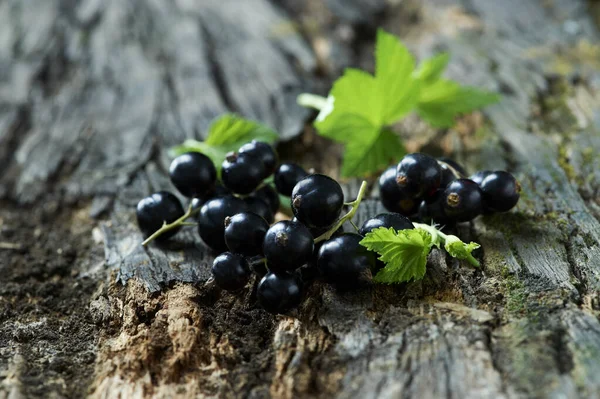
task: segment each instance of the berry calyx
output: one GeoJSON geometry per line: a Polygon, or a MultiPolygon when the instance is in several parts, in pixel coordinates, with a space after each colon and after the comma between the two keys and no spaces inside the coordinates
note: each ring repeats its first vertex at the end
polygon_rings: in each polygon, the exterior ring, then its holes
{"type": "Polygon", "coordinates": [[[202,197],[214,189],[217,174],[216,169],[212,161],[206,155],[196,152],[191,152],[177,156],[171,163],[169,169],[169,174],[171,181],[178,191],[186,197],[202,197]]]}
{"type": "Polygon", "coordinates": [[[267,273],[259,283],[257,289],[257,298],[259,303],[268,313],[279,314],[285,313],[299,306],[302,299],[302,282],[296,274],[284,273],[267,273]]]}
{"type": "Polygon", "coordinates": [[[251,212],[242,212],[225,218],[225,225],[224,238],[227,246],[231,252],[237,253],[246,256],[262,255],[262,246],[266,233],[270,226],[263,217],[251,212]]]}
{"type": "Polygon", "coordinates": [[[307,227],[300,223],[295,223],[291,221],[281,221],[271,226],[267,232],[263,244],[263,252],[267,261],[267,266],[272,272],[292,271],[307,263],[310,259],[313,253],[314,243],[313,237],[307,227]]]}
{"type": "Polygon", "coordinates": [[[299,181],[294,188],[291,197],[292,210],[296,218],[308,227],[326,227],[331,225],[336,221],[340,214],[344,203],[344,197],[342,189],[338,182],[328,176],[320,174],[312,174],[299,181]]]}
{"type": "Polygon", "coordinates": [[[215,258],[211,269],[216,285],[225,290],[232,291],[242,289],[249,281],[251,274],[250,266],[243,256],[229,252],[224,252],[215,258]]]}
{"type": "MultiPolygon", "coordinates": [[[[137,203],[136,211],[137,221],[140,229],[143,233],[145,237],[148,237],[158,230],[165,224],[173,223],[184,215],[184,210],[178,198],[172,193],[165,191],[160,191],[142,199],[137,203]]],[[[179,231],[180,227],[176,227],[165,232],[156,239],[163,241],[166,240],[174,235],[179,231]]]]}

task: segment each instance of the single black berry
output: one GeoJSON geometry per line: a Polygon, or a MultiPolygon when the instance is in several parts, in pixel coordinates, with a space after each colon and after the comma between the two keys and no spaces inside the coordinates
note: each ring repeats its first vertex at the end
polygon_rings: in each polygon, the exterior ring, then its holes
{"type": "Polygon", "coordinates": [[[431,224],[432,222],[436,224],[445,226],[455,223],[446,214],[444,210],[444,200],[445,202],[444,190],[440,189],[426,199],[422,201],[419,207],[418,218],[424,223],[431,224]]]}
{"type": "Polygon", "coordinates": [[[413,229],[413,225],[411,221],[406,217],[398,213],[381,213],[372,218],[365,221],[359,230],[359,234],[363,236],[370,232],[374,229],[381,227],[390,228],[390,227],[397,231],[402,230],[409,229],[413,229]]]}
{"type": "Polygon", "coordinates": [[[320,270],[324,277],[325,281],[333,285],[338,289],[344,291],[352,289],[364,287],[370,285],[372,281],[372,271],[375,267],[375,262],[376,258],[374,253],[359,244],[363,237],[357,234],[347,233],[337,237],[333,238],[325,242],[320,248],[317,263],[320,270]]]}
{"type": "Polygon", "coordinates": [[[257,290],[257,298],[259,303],[268,313],[279,314],[285,313],[299,306],[302,298],[302,283],[300,279],[297,275],[289,273],[269,273],[262,278],[258,285],[257,290]]]}
{"type": "Polygon", "coordinates": [[[255,190],[262,182],[267,175],[265,167],[261,160],[247,153],[237,154],[239,153],[229,153],[223,163],[221,173],[221,179],[225,187],[238,194],[249,194],[255,190]]]}
{"type": "Polygon", "coordinates": [[[300,166],[296,164],[292,163],[282,163],[277,169],[274,176],[274,182],[278,192],[285,196],[291,196],[293,189],[298,182],[309,174],[300,166]]]}
{"type": "Polygon", "coordinates": [[[385,170],[379,178],[378,182],[379,186],[379,193],[380,199],[384,207],[389,211],[399,213],[406,216],[411,216],[417,213],[420,200],[412,198],[405,190],[396,183],[396,167],[392,166],[385,170]]]}
{"type": "Polygon", "coordinates": [[[420,198],[433,192],[441,186],[442,168],[435,158],[421,153],[415,153],[404,156],[397,167],[396,174],[396,182],[411,198],[420,198]]]}
{"type": "Polygon", "coordinates": [[[486,170],[482,170],[484,171],[479,171],[469,177],[469,179],[475,182],[476,184],[481,185],[481,184],[486,177],[492,173],[492,171],[486,170]]]}
{"type": "MultiPolygon", "coordinates": [[[[139,226],[145,237],[149,236],[161,228],[164,223],[170,224],[184,215],[184,210],[178,198],[172,193],[164,191],[160,191],[142,199],[138,202],[136,210],[137,221],[139,226]]],[[[175,228],[164,233],[157,238],[159,240],[165,240],[176,234],[179,228],[175,228]]]]}
{"type": "Polygon", "coordinates": [[[344,201],[344,195],[341,187],[338,182],[327,176],[320,174],[313,174],[306,177],[297,183],[293,190],[291,198],[292,209],[296,218],[308,227],[324,227],[332,225],[338,218],[342,209],[344,201]]]}
{"type": "Polygon", "coordinates": [[[248,206],[250,211],[259,215],[265,219],[269,224],[273,223],[274,219],[274,215],[272,211],[270,206],[264,201],[260,197],[250,196],[245,198],[244,197],[244,201],[248,206]]]}
{"type": "Polygon", "coordinates": [[[260,188],[250,195],[259,198],[268,204],[273,214],[277,213],[279,209],[280,204],[280,200],[279,195],[275,189],[269,184],[265,184],[260,188]]]}
{"type": "Polygon", "coordinates": [[[225,229],[224,236],[226,244],[230,251],[236,253],[246,256],[250,256],[262,254],[262,246],[266,233],[270,226],[263,217],[251,212],[242,212],[225,218],[225,229]]]}
{"type": "Polygon", "coordinates": [[[497,212],[506,212],[513,208],[517,203],[520,197],[521,186],[511,173],[503,171],[495,171],[486,176],[480,185],[483,194],[484,204],[487,209],[497,212]]]}
{"type": "Polygon", "coordinates": [[[313,238],[309,230],[303,224],[290,221],[281,221],[271,226],[267,232],[263,244],[263,249],[269,270],[275,272],[288,271],[292,271],[309,262],[313,253],[314,243],[313,238]]]}
{"type": "Polygon", "coordinates": [[[211,270],[216,284],[222,289],[232,291],[242,289],[247,283],[251,275],[251,271],[248,263],[243,256],[229,252],[224,252],[215,258],[211,270]]]}
{"type": "Polygon", "coordinates": [[[266,172],[266,177],[274,173],[278,162],[278,158],[277,154],[271,145],[267,143],[255,140],[252,141],[252,142],[245,144],[239,149],[238,153],[241,154],[246,153],[256,158],[261,160],[264,165],[266,172]]]}
{"type": "Polygon", "coordinates": [[[225,218],[243,212],[248,211],[248,207],[244,201],[232,195],[226,195],[226,196],[214,198],[206,202],[200,210],[198,217],[198,230],[201,238],[209,247],[216,251],[225,251],[227,247],[224,236],[225,226],[225,218]]]}
{"type": "Polygon", "coordinates": [[[443,199],[443,205],[444,213],[451,219],[460,222],[470,221],[482,213],[483,207],[482,192],[478,185],[470,179],[458,179],[453,182],[444,190],[443,199]]]}
{"type": "Polygon", "coordinates": [[[179,192],[187,197],[201,197],[213,190],[217,176],[216,168],[210,158],[203,154],[196,152],[190,152],[178,156],[171,162],[169,170],[170,179],[179,192]]]}

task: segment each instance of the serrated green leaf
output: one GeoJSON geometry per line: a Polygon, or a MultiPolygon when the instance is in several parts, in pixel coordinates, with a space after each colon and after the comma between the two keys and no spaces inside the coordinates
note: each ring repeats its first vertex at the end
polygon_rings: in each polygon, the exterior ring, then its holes
{"type": "Polygon", "coordinates": [[[417,280],[422,279],[425,274],[427,258],[432,246],[431,237],[430,233],[421,229],[402,230],[397,232],[392,228],[381,227],[371,231],[361,240],[360,244],[372,251],[376,252],[380,255],[379,259],[387,265],[374,276],[374,281],[382,283],[397,283],[409,281],[413,279],[417,280]]]}
{"type": "Polygon", "coordinates": [[[211,159],[219,171],[227,153],[232,151],[236,151],[244,144],[253,140],[257,140],[269,143],[273,143],[278,137],[277,133],[263,124],[240,117],[234,114],[224,114],[213,122],[209,128],[208,138],[204,141],[188,139],[183,144],[170,148],[169,154],[174,157],[187,152],[201,152],[211,159]]]}
{"type": "Polygon", "coordinates": [[[451,127],[455,122],[457,116],[468,113],[488,105],[498,102],[500,98],[498,94],[489,92],[468,86],[461,86],[456,82],[449,80],[439,80],[421,90],[421,96],[417,108],[417,112],[421,118],[425,120],[435,127],[451,127]]]}
{"type": "Polygon", "coordinates": [[[425,87],[433,83],[440,78],[448,63],[450,59],[449,53],[440,53],[422,62],[415,74],[423,83],[425,87]]]}
{"type": "Polygon", "coordinates": [[[342,177],[361,176],[366,175],[373,171],[380,170],[402,158],[406,153],[405,149],[398,136],[389,130],[383,129],[379,134],[374,136],[374,140],[370,137],[366,136],[354,140],[347,143],[342,165],[341,173],[342,177]],[[364,138],[371,138],[368,142],[364,138]]]}
{"type": "Polygon", "coordinates": [[[472,251],[481,247],[478,243],[473,242],[467,243],[462,242],[458,236],[450,235],[446,236],[444,245],[445,249],[451,256],[455,258],[467,260],[470,264],[476,267],[480,267],[480,263],[472,256],[472,251]]]}

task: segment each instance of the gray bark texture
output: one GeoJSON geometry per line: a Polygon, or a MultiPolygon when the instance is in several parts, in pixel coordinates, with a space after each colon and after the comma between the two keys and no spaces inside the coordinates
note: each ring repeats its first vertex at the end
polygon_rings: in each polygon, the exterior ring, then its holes
{"type": "MultiPolygon", "coordinates": [[[[199,397],[350,398],[600,398],[600,7],[597,1],[573,0],[305,0],[0,0],[0,398],[42,397],[145,398],[199,397]],[[142,248],[133,210],[138,200],[156,189],[172,189],[165,171],[170,161],[166,149],[188,138],[203,138],[211,119],[228,110],[269,124],[281,134],[281,156],[336,176],[341,152],[339,146],[318,138],[307,124],[312,114],[295,104],[296,94],[307,90],[323,94],[346,65],[372,70],[375,29],[379,26],[398,35],[420,59],[445,50],[453,56],[447,74],[458,81],[503,93],[501,103],[460,119],[454,129],[434,130],[412,117],[398,126],[408,149],[449,155],[473,169],[507,169],[516,175],[524,188],[520,203],[512,213],[481,217],[459,229],[461,238],[481,243],[481,268],[473,269],[434,250],[423,281],[341,295],[322,282],[311,285],[300,308],[289,316],[272,316],[257,307],[254,282],[237,294],[224,293],[208,281],[213,257],[193,229],[180,233],[168,246],[142,248]]],[[[375,188],[358,212],[358,223],[382,210],[375,188]]],[[[348,199],[356,195],[358,181],[344,183],[348,199]]]]}

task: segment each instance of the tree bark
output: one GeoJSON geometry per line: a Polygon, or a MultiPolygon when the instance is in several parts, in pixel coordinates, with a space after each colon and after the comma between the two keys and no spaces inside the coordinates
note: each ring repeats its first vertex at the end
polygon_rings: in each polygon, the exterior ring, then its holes
{"type": "MultiPolygon", "coordinates": [[[[600,397],[600,88],[599,12],[595,2],[580,0],[437,0],[396,2],[353,0],[243,0],[162,1],[156,0],[0,0],[0,215],[0,397],[338,397],[343,398],[442,397],[600,397]],[[289,316],[270,316],[256,305],[255,280],[239,294],[224,293],[208,281],[213,257],[193,229],[180,233],[168,246],[143,248],[133,212],[138,199],[157,189],[172,189],[165,172],[169,161],[166,149],[188,138],[203,138],[211,119],[229,110],[269,124],[281,133],[281,154],[336,176],[340,150],[304,127],[311,115],[294,103],[301,91],[325,92],[346,65],[373,70],[373,38],[378,25],[398,35],[420,59],[443,50],[453,55],[447,75],[460,82],[501,92],[502,102],[459,120],[454,128],[438,132],[411,117],[398,126],[408,149],[452,156],[472,169],[506,169],[516,174],[524,189],[518,208],[507,214],[481,217],[459,228],[461,238],[481,243],[479,270],[433,251],[424,281],[394,286],[377,285],[366,291],[344,295],[319,282],[311,285],[300,308],[289,316]]],[[[357,216],[357,224],[383,210],[374,188],[357,216]]],[[[345,182],[346,198],[356,196],[358,181],[345,182]]]]}

